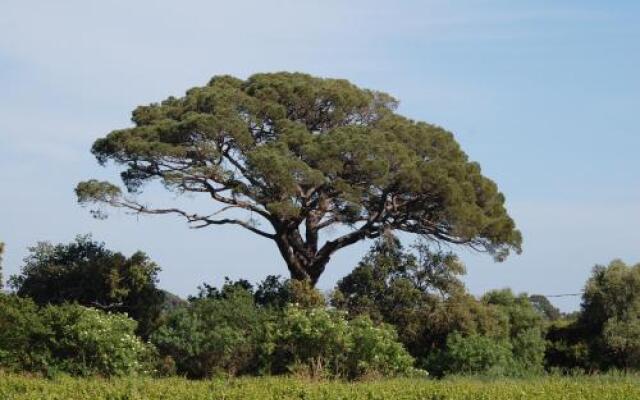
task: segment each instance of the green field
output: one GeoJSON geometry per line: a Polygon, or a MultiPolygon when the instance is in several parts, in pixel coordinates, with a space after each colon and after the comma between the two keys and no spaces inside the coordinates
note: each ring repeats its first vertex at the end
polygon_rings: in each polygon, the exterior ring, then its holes
{"type": "Polygon", "coordinates": [[[443,400],[480,399],[494,400],[509,399],[555,399],[570,400],[574,399],[613,400],[640,399],[640,383],[637,377],[589,377],[567,378],[552,377],[521,380],[488,380],[461,378],[444,380],[398,379],[351,383],[330,381],[314,382],[291,378],[244,378],[229,380],[191,381],[179,378],[163,379],[119,379],[107,380],[92,378],[61,378],[50,380],[9,375],[0,375],[0,400],[129,400],[186,399],[190,400],[237,399],[272,399],[276,400],[297,399],[407,399],[443,400]]]}

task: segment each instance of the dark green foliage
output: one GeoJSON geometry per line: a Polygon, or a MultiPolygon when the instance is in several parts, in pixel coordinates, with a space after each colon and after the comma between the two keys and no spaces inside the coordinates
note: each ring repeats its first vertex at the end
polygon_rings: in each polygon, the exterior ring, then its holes
{"type": "Polygon", "coordinates": [[[445,345],[438,348],[429,355],[428,360],[429,369],[436,376],[447,374],[478,374],[498,376],[525,376],[543,373],[546,345],[544,335],[545,331],[542,318],[524,294],[516,296],[509,290],[492,291],[483,296],[482,305],[486,310],[491,310],[493,318],[492,330],[484,330],[455,329],[448,335],[445,345]]]}
{"type": "Polygon", "coordinates": [[[11,277],[10,283],[20,297],[31,297],[38,305],[59,304],[67,302],[76,302],[83,305],[109,311],[126,313],[139,322],[138,333],[146,337],[152,329],[161,311],[164,298],[163,292],[156,287],[159,267],[142,252],[137,252],[128,258],[119,253],[105,249],[104,244],[92,241],[88,236],[78,236],[76,241],[69,244],[52,245],[48,243],[40,243],[31,248],[19,275],[11,277]]]}
{"type": "MultiPolygon", "coordinates": [[[[405,251],[397,240],[385,240],[377,243],[359,265],[347,276],[339,282],[332,298],[333,305],[349,312],[351,316],[365,314],[377,321],[383,321],[394,326],[398,331],[400,339],[419,363],[433,374],[479,372],[492,367],[494,372],[508,373],[502,362],[494,367],[486,366],[495,361],[492,354],[508,353],[509,373],[526,371],[530,373],[542,371],[545,351],[544,326],[542,317],[525,295],[515,296],[508,290],[488,292],[481,301],[468,294],[459,278],[465,268],[453,254],[432,251],[424,243],[414,246],[415,253],[405,251]],[[481,347],[484,342],[490,343],[489,354],[482,353],[477,357],[485,357],[482,368],[477,366],[457,367],[463,363],[464,346],[481,347]]],[[[481,349],[470,350],[470,357],[481,349]]],[[[498,360],[506,358],[499,355],[498,360]]]]}
{"type": "Polygon", "coordinates": [[[194,299],[188,306],[179,308],[170,313],[165,322],[150,338],[163,356],[169,356],[174,360],[176,369],[179,374],[195,378],[209,377],[217,373],[227,373],[232,375],[244,373],[256,373],[260,365],[260,347],[264,342],[266,312],[256,307],[251,294],[245,289],[238,287],[233,288],[227,287],[223,295],[209,298],[194,299]]]}
{"type": "Polygon", "coordinates": [[[588,345],[585,339],[584,330],[577,324],[575,319],[560,319],[552,323],[548,328],[546,336],[547,346],[545,356],[545,367],[550,370],[559,370],[565,372],[571,372],[575,370],[593,371],[599,368],[592,363],[588,345]]]}
{"type": "Polygon", "coordinates": [[[198,227],[230,224],[240,226],[275,242],[293,278],[315,284],[335,252],[360,240],[379,237],[387,232],[400,231],[425,236],[435,241],[467,245],[490,252],[498,261],[521,248],[521,235],[504,207],[504,198],[495,183],[483,176],[478,163],[470,162],[450,132],[431,124],[413,121],[395,113],[397,101],[387,94],[359,88],[345,80],[315,78],[304,73],[255,74],[246,80],[225,76],[214,77],[206,86],[192,88],[181,98],[170,97],[161,102],[139,107],[133,112],[133,127],[113,131],[93,144],[92,152],[101,164],[111,161],[124,167],[121,178],[130,193],[140,192],[146,182],[158,180],[169,190],[204,194],[227,209],[241,209],[250,214],[245,218],[200,215],[177,208],[149,208],[111,183],[92,180],[80,183],[75,190],[80,202],[106,204],[148,214],[177,214],[198,227]],[[319,239],[328,227],[349,227],[349,232],[323,243],[319,239]]]}
{"type": "Polygon", "coordinates": [[[446,346],[440,354],[436,353],[431,365],[437,365],[443,367],[437,374],[479,374],[501,376],[507,375],[514,372],[513,369],[514,363],[511,345],[508,340],[497,340],[490,337],[473,334],[469,336],[463,336],[458,332],[453,332],[447,339],[446,346]]]}
{"type": "Polygon", "coordinates": [[[258,286],[254,294],[254,298],[257,305],[282,309],[288,304],[293,302],[293,295],[290,281],[282,279],[280,276],[269,275],[258,286]]]}
{"type": "Polygon", "coordinates": [[[50,350],[46,344],[51,332],[43,323],[37,306],[31,299],[24,299],[11,295],[0,294],[0,368],[19,371],[47,371],[52,359],[50,350]]]}
{"type": "Polygon", "coordinates": [[[284,279],[279,276],[269,275],[258,286],[256,290],[250,282],[243,279],[234,281],[225,276],[225,281],[221,288],[216,287],[206,283],[199,287],[199,292],[197,296],[190,296],[191,301],[207,298],[212,299],[218,299],[225,298],[229,292],[233,292],[236,290],[242,290],[247,292],[251,295],[258,306],[277,309],[282,309],[288,304],[295,304],[305,307],[319,307],[324,306],[326,302],[324,296],[308,282],[288,279],[284,279]]]}
{"type": "Polygon", "coordinates": [[[542,295],[529,295],[529,300],[538,312],[546,319],[550,321],[555,321],[561,318],[562,314],[559,309],[552,304],[548,299],[548,298],[542,295]]]}
{"type": "Polygon", "coordinates": [[[453,253],[433,252],[423,244],[416,245],[417,256],[404,250],[398,239],[391,238],[377,242],[353,271],[338,282],[332,301],[335,306],[348,310],[352,314],[368,314],[375,320],[387,320],[393,317],[394,312],[401,309],[410,310],[438,300],[444,300],[464,292],[464,286],[457,276],[465,273],[464,267],[453,253]]]}
{"type": "Polygon", "coordinates": [[[76,375],[100,375],[104,376],[125,375],[136,373],[148,373],[153,350],[135,336],[136,322],[121,314],[111,314],[77,305],[47,306],[41,309],[30,299],[25,299],[12,295],[0,295],[0,369],[5,368],[10,370],[35,372],[49,375],[61,372],[76,375]]]}
{"type": "Polygon", "coordinates": [[[582,330],[590,349],[591,361],[603,369],[613,368],[630,369],[640,369],[640,263],[630,267],[620,260],[614,260],[607,266],[596,266],[585,287],[583,298],[581,315],[577,323],[582,330]]]}
{"type": "Polygon", "coordinates": [[[579,368],[590,372],[614,369],[633,370],[640,370],[640,264],[630,266],[619,260],[614,260],[607,266],[596,265],[585,286],[581,309],[574,318],[566,317],[551,326],[547,335],[549,343],[546,358],[547,367],[568,370],[579,368]]]}
{"type": "Polygon", "coordinates": [[[543,368],[545,349],[545,328],[542,317],[533,306],[526,294],[516,295],[509,289],[491,291],[484,295],[482,299],[484,303],[497,308],[506,318],[507,324],[507,337],[512,349],[514,362],[520,369],[539,373],[543,368]]]}
{"type": "Polygon", "coordinates": [[[234,281],[225,276],[224,283],[220,289],[212,285],[205,283],[198,287],[199,292],[197,296],[190,296],[188,300],[193,301],[200,299],[212,299],[217,300],[225,298],[231,294],[234,294],[239,291],[247,291],[252,297],[254,293],[253,285],[248,280],[241,279],[234,281]]]}
{"type": "Polygon", "coordinates": [[[464,266],[452,253],[434,252],[423,244],[415,245],[416,255],[404,250],[398,241],[392,239],[378,242],[353,271],[339,282],[332,298],[333,305],[348,312],[350,316],[368,315],[375,321],[383,321],[394,326],[398,330],[399,337],[412,355],[418,359],[419,365],[429,368],[430,353],[443,349],[450,332],[459,331],[468,334],[477,333],[498,337],[505,331],[504,322],[497,311],[484,305],[468,294],[458,276],[464,273],[464,266]]]}
{"type": "MultiPolygon", "coordinates": [[[[207,285],[198,298],[192,298],[189,305],[175,310],[168,315],[164,324],[151,337],[163,360],[175,368],[177,373],[193,378],[200,378],[218,375],[297,373],[312,376],[328,376],[354,378],[370,373],[393,375],[408,372],[414,362],[398,341],[395,331],[389,326],[374,325],[367,317],[348,322],[342,314],[317,305],[318,292],[307,284],[304,288],[297,285],[302,283],[295,281],[288,283],[294,299],[299,299],[303,305],[281,305],[277,302],[256,303],[250,286],[228,280],[220,289],[207,285]]],[[[268,278],[260,287],[282,287],[276,278],[268,278]]]]}

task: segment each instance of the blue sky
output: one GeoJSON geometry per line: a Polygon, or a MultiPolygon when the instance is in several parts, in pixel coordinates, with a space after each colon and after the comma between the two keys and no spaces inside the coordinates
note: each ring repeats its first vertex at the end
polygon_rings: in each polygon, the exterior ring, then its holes
{"type": "MultiPolygon", "coordinates": [[[[288,70],[349,79],[359,85],[391,93],[401,100],[400,113],[441,125],[452,131],[472,159],[480,162],[486,175],[497,181],[524,236],[524,253],[497,264],[485,255],[460,250],[469,272],[465,280],[472,293],[509,286],[518,291],[548,294],[579,292],[593,265],[619,258],[631,263],[640,262],[640,134],[636,118],[640,112],[640,3],[631,1],[247,1],[76,1],[46,2],[4,0],[0,6],[0,236],[6,243],[5,275],[17,272],[29,246],[40,240],[68,242],[77,234],[90,232],[111,248],[128,253],[141,248],[163,267],[160,286],[182,295],[192,293],[201,281],[220,282],[224,276],[258,280],[271,273],[287,274],[273,244],[234,227],[192,231],[180,220],[167,217],[137,218],[117,212],[107,221],[97,221],[76,204],[72,189],[78,181],[91,177],[116,178],[116,170],[100,168],[89,152],[91,142],[113,129],[128,126],[131,110],[137,105],[157,101],[208,81],[216,73],[245,77],[255,72],[288,70]]],[[[352,268],[369,245],[365,243],[342,251],[331,262],[319,286],[326,289],[352,268]]],[[[148,196],[187,204],[198,199],[175,199],[152,187],[148,196]]],[[[566,311],[578,307],[578,297],[553,300],[566,311]]]]}

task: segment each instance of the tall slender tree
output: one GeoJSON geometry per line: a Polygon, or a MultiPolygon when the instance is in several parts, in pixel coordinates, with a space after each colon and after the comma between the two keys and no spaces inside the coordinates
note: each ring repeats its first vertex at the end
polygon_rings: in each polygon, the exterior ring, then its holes
{"type": "MultiPolygon", "coordinates": [[[[133,127],[116,130],[95,142],[91,150],[101,164],[111,161],[124,167],[121,176],[129,194],[111,183],[94,180],[82,182],[75,189],[81,204],[98,203],[125,208],[139,214],[174,214],[183,217],[195,228],[223,225],[236,225],[275,242],[293,278],[315,284],[335,251],[367,238],[376,238],[386,232],[401,231],[423,236],[432,240],[468,246],[490,253],[500,261],[512,250],[521,251],[521,235],[504,207],[504,198],[494,182],[483,176],[477,163],[469,161],[451,133],[437,126],[408,119],[396,113],[397,100],[385,93],[359,88],[345,80],[316,78],[302,73],[284,73],[255,74],[246,80],[225,76],[214,77],[206,86],[192,88],[181,98],[170,97],[161,102],[139,107],[133,111],[133,127]],[[192,212],[180,207],[158,208],[145,204],[134,196],[147,181],[158,180],[168,189],[180,193],[200,193],[220,206],[205,214],[192,212]],[[242,218],[238,213],[224,214],[232,210],[243,210],[248,214],[242,218]]],[[[93,209],[96,216],[105,216],[104,209],[93,209]]]]}

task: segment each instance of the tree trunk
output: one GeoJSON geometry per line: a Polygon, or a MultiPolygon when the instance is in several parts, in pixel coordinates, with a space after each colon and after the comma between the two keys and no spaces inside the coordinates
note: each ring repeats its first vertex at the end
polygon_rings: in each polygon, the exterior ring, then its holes
{"type": "Polygon", "coordinates": [[[330,255],[319,255],[315,250],[315,244],[306,243],[299,239],[299,232],[283,232],[277,234],[275,238],[278,248],[290,272],[291,279],[309,282],[312,286],[316,285],[319,279],[330,259],[330,255]]]}

